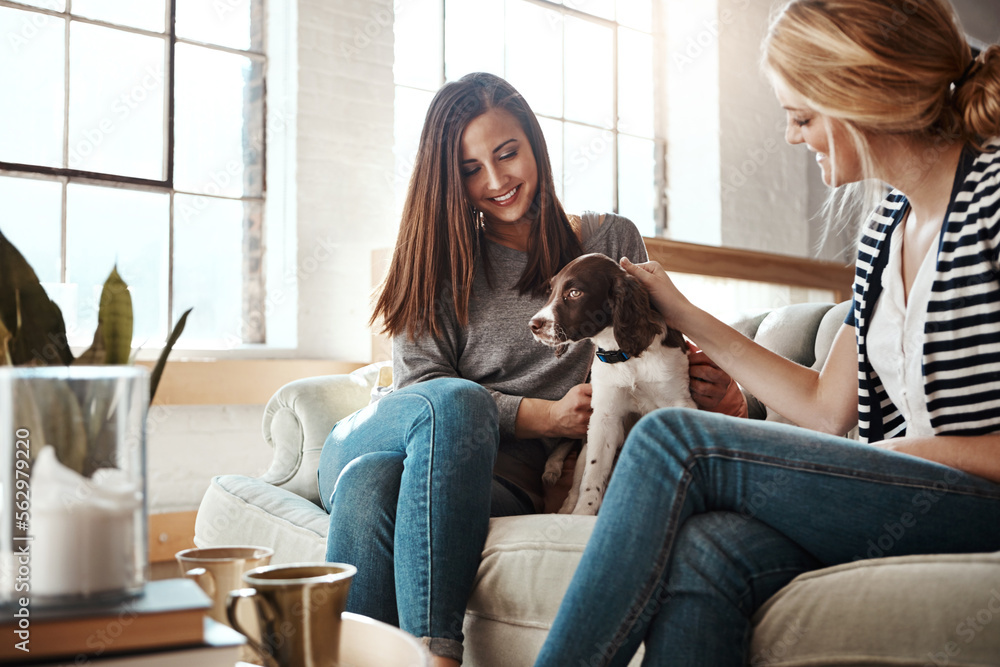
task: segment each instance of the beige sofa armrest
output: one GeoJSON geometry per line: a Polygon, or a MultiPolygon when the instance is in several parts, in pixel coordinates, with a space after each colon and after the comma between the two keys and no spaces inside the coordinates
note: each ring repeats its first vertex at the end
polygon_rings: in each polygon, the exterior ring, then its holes
{"type": "Polygon", "coordinates": [[[319,503],[316,477],[320,452],[329,433],[338,421],[368,404],[378,370],[385,362],[366,366],[349,374],[312,377],[290,382],[277,391],[265,407],[262,428],[264,438],[275,450],[270,467],[261,479],[269,483],[295,493],[315,503],[319,503]]]}

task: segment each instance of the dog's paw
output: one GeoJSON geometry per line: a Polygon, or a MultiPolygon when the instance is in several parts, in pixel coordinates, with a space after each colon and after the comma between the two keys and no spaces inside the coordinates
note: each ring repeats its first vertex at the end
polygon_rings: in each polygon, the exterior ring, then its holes
{"type": "Polygon", "coordinates": [[[575,513],[578,497],[576,493],[571,492],[567,497],[558,511],[559,514],[571,514],[575,513]]]}
{"type": "Polygon", "coordinates": [[[547,486],[552,486],[558,482],[562,475],[562,466],[561,462],[557,463],[549,461],[546,465],[542,477],[543,483],[547,486]]]}

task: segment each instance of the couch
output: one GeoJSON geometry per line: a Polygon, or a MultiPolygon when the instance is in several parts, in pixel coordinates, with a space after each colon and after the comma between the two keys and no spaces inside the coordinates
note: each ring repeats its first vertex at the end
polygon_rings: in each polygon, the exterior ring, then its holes
{"type": "MultiPolygon", "coordinates": [[[[1000,665],[1000,553],[971,555],[878,558],[821,570],[798,577],[766,603],[756,617],[751,653],[753,665],[916,665],[1000,665]]],[[[324,559],[328,515],[319,504],[316,477],[319,453],[334,422],[368,403],[380,366],[374,363],[347,375],[305,378],[282,387],[264,409],[263,436],[275,451],[269,470],[259,478],[234,475],[215,476],[203,499],[197,517],[195,543],[200,547],[230,544],[258,544],[274,548],[273,563],[324,559]]],[[[507,667],[531,665],[547,633],[594,524],[594,518],[547,514],[492,519],[481,563],[464,622],[467,665],[507,667]]],[[[761,344],[804,365],[820,366],[845,315],[848,303],[787,305],[740,321],[735,327],[761,344]]],[[[750,418],[778,420],[782,419],[748,395],[750,418]]]]}

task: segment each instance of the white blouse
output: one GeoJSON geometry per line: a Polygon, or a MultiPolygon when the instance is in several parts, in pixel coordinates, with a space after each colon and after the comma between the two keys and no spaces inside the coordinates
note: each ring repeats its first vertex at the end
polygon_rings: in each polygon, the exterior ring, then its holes
{"type": "Polygon", "coordinates": [[[922,368],[924,332],[938,248],[937,242],[931,244],[911,287],[908,299],[904,298],[904,286],[902,270],[902,253],[904,221],[893,230],[889,246],[889,256],[882,278],[882,293],[877,302],[871,321],[867,344],[870,363],[880,379],[892,403],[899,409],[907,424],[906,436],[920,436],[933,435],[927,405],[922,368]]]}

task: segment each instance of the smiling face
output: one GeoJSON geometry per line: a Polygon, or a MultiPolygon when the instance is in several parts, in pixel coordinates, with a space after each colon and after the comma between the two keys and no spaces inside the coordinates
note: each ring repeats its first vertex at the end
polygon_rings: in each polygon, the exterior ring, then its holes
{"type": "Polygon", "coordinates": [[[466,193],[471,204],[483,214],[489,224],[507,224],[525,221],[538,189],[538,174],[534,153],[522,127],[513,115],[503,109],[490,109],[468,123],[461,138],[460,166],[466,193]]]}
{"type": "Polygon", "coordinates": [[[861,160],[850,136],[842,123],[811,108],[805,99],[793,91],[779,79],[774,84],[776,95],[787,115],[785,139],[791,145],[805,143],[808,149],[816,153],[816,159],[822,170],[824,182],[829,186],[835,187],[859,181],[864,178],[861,160]]]}

